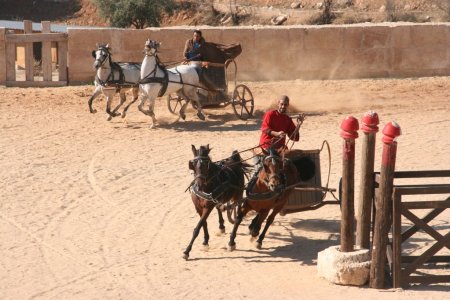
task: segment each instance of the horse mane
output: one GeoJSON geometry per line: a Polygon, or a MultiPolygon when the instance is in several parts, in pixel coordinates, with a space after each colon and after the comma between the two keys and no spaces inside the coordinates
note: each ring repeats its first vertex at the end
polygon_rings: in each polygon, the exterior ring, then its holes
{"type": "Polygon", "coordinates": [[[244,161],[242,159],[238,151],[234,149],[231,156],[221,161],[221,162],[224,166],[229,168],[231,169],[235,172],[243,172],[243,174],[250,174],[252,171],[252,166],[244,161]]]}

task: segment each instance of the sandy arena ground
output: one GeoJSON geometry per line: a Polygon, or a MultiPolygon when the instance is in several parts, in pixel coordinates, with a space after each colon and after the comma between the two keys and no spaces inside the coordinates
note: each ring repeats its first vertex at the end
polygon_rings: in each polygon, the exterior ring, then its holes
{"type": "MultiPolygon", "coordinates": [[[[255,97],[258,118],[246,122],[235,119],[231,106],[222,109],[206,110],[207,121],[199,121],[190,109],[186,121],[175,122],[177,118],[168,112],[165,100],[158,100],[155,109],[160,125],[155,129],[149,129],[149,119],[132,107],[125,123],[120,117],[106,122],[104,98],[93,103],[99,112],[95,114],[88,113],[87,102],[93,86],[53,88],[0,88],[0,187],[2,194],[0,204],[0,299],[378,299],[449,299],[450,284],[415,286],[405,289],[374,290],[367,287],[337,286],[317,276],[317,252],[339,243],[340,211],[338,205],[328,205],[314,211],[278,216],[265,239],[262,250],[257,250],[247,235],[246,220],[237,235],[237,251],[229,252],[226,247],[232,226],[227,222],[227,235],[217,236],[217,213],[213,213],[208,220],[211,235],[209,251],[202,251],[202,235],[196,240],[189,261],[182,260],[182,253],[189,241],[198,219],[186,189],[192,179],[187,160],[192,159],[191,145],[210,144],[212,159],[217,160],[229,156],[234,149],[243,150],[258,144],[261,113],[269,108],[278,93],[291,95],[293,109],[307,113],[308,117],[302,127],[301,142],[294,147],[304,149],[319,149],[324,139],[330,143],[332,161],[329,187],[337,187],[341,171],[342,140],[339,135],[339,127],[345,116],[351,114],[360,119],[365,111],[374,110],[380,115],[380,132],[377,136],[376,170],[380,169],[382,127],[389,121],[396,120],[403,130],[398,140],[396,170],[450,170],[450,76],[418,79],[386,80],[247,82],[255,97]]],[[[425,235],[408,243],[409,252],[422,251],[432,245],[425,235]]],[[[450,212],[439,215],[434,224],[444,235],[450,228],[450,212]]],[[[355,194],[358,198],[361,143],[361,138],[357,142],[355,194]]],[[[323,151],[322,182],[326,182],[328,155],[323,151]]],[[[449,183],[449,178],[432,180],[437,183],[449,183]]],[[[439,271],[449,276],[448,265],[439,271]]],[[[440,195],[434,200],[442,200],[449,195],[440,195]]]]}

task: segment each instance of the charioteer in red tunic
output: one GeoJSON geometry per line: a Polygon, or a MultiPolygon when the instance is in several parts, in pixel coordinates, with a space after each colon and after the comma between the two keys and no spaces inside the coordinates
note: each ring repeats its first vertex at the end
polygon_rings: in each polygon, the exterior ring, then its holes
{"type": "Polygon", "coordinates": [[[261,134],[259,144],[263,150],[266,150],[272,146],[277,150],[281,150],[285,146],[286,140],[286,136],[293,141],[298,141],[300,137],[299,129],[305,118],[304,114],[299,114],[297,117],[297,126],[294,122],[291,117],[286,113],[289,106],[289,97],[283,94],[278,100],[278,109],[269,111],[264,115],[261,127],[261,134]]]}

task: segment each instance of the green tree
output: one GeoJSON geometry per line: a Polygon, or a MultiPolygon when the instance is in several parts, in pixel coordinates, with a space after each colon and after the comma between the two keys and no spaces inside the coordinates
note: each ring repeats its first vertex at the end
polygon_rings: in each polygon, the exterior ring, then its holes
{"type": "Polygon", "coordinates": [[[176,4],[174,0],[94,0],[94,2],[98,8],[101,16],[109,21],[110,26],[126,28],[132,26],[138,29],[142,29],[146,27],[159,27],[163,11],[170,14],[175,10],[176,4]]]}

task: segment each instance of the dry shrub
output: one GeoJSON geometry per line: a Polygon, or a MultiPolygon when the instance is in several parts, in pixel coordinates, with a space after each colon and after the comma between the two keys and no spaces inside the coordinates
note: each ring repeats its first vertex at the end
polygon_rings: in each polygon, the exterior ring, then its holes
{"type": "Polygon", "coordinates": [[[308,19],[306,23],[310,25],[317,25],[332,24],[334,19],[336,18],[335,14],[332,12],[333,0],[324,0],[322,8],[322,11],[318,14],[314,15],[309,19],[308,19]]]}

